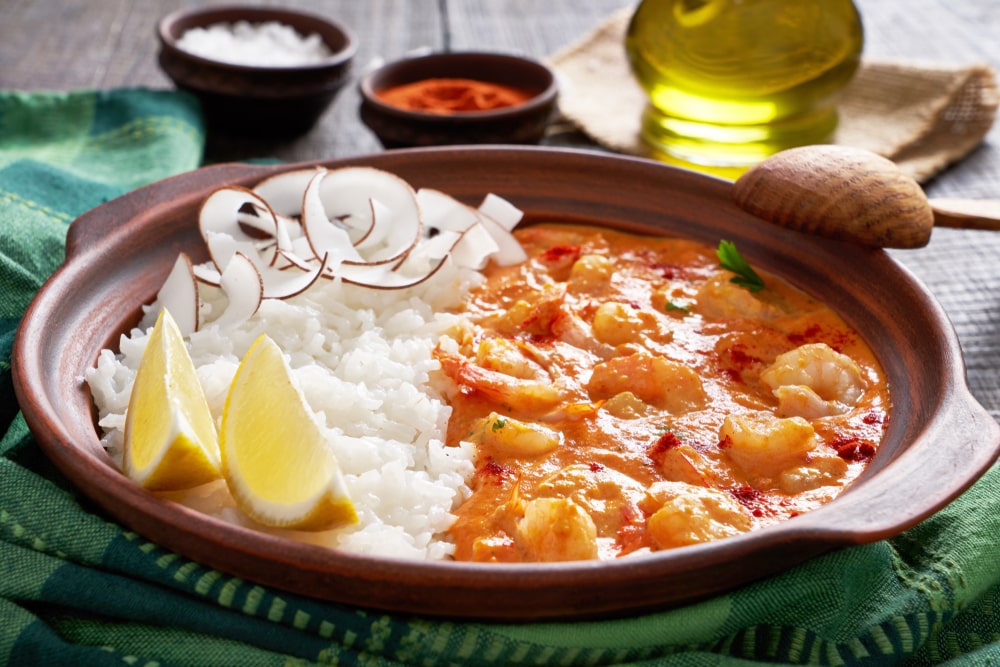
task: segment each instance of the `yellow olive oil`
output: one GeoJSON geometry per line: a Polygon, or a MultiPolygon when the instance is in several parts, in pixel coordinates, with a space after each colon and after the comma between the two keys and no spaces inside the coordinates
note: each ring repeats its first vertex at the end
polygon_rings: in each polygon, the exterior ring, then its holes
{"type": "Polygon", "coordinates": [[[626,37],[626,48],[632,69],[651,100],[643,115],[643,136],[648,145],[671,159],[706,165],[748,166],[784,148],[828,141],[838,122],[833,96],[851,80],[859,64],[863,43],[862,20],[851,0],[643,0],[634,13],[626,37]]]}

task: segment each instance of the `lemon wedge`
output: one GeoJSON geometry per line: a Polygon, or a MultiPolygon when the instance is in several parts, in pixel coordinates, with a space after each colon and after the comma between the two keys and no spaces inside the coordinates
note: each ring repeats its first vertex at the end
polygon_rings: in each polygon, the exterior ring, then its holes
{"type": "Polygon", "coordinates": [[[125,424],[123,468],[127,476],[148,490],[163,491],[187,489],[216,479],[220,476],[218,441],[214,422],[194,365],[177,324],[165,308],[160,313],[149,337],[133,383],[125,424]]]}
{"type": "Polygon", "coordinates": [[[337,460],[326,444],[325,435],[293,379],[279,347],[264,333],[254,343],[243,358],[230,387],[223,412],[220,435],[222,471],[235,502],[252,519],[267,526],[303,530],[323,530],[359,521],[355,508],[348,494],[337,460]]]}

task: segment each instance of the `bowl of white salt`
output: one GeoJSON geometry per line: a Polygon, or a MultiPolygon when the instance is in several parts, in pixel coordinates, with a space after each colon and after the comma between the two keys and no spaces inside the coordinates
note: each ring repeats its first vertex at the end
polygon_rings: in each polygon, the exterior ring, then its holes
{"type": "Polygon", "coordinates": [[[194,94],[200,101],[210,132],[262,136],[294,136],[310,131],[350,78],[350,66],[356,50],[356,40],[348,28],[331,18],[301,10],[267,7],[223,6],[191,9],[169,14],[159,22],[157,32],[160,43],[159,65],[178,88],[194,94]]]}

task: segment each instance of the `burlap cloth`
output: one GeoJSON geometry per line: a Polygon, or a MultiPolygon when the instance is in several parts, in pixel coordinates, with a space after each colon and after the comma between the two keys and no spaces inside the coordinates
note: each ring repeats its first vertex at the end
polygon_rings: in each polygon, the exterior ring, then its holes
{"type": "MultiPolygon", "coordinates": [[[[956,67],[865,58],[854,79],[837,100],[841,119],[833,142],[868,149],[889,158],[921,183],[966,155],[981,142],[993,124],[1000,98],[994,69],[984,64],[956,67]]],[[[641,112],[646,102],[646,95],[632,75],[624,49],[624,34],[633,9],[629,6],[610,16],[582,39],[557,53],[548,60],[560,80],[560,114],[601,146],[623,153],[645,156],[648,152],[640,137],[641,112]]]]}

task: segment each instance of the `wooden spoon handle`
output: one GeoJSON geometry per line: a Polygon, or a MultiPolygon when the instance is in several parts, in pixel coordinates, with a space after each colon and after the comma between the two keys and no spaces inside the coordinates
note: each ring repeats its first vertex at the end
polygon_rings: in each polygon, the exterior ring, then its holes
{"type": "Polygon", "coordinates": [[[940,199],[936,198],[929,201],[934,211],[934,226],[1000,231],[1000,200],[954,199],[940,199]]]}

